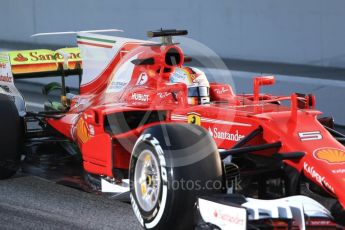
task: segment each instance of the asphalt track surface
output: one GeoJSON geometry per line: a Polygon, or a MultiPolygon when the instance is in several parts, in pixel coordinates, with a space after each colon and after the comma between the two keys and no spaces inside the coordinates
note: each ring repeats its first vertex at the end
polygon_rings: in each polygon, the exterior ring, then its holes
{"type": "MultiPolygon", "coordinates": [[[[31,175],[20,173],[15,177],[10,179],[0,181],[0,229],[14,229],[18,230],[25,229],[74,229],[141,229],[137,220],[133,212],[130,204],[119,201],[113,200],[109,196],[90,193],[74,188],[56,183],[54,181],[31,175]]],[[[42,110],[42,104],[46,99],[39,94],[39,86],[23,84],[18,83],[18,87],[26,98],[31,98],[27,106],[30,111],[42,110]]]]}
{"type": "Polygon", "coordinates": [[[92,194],[84,192],[48,181],[37,177],[27,176],[23,176],[1,181],[0,182],[0,229],[98,229],[140,229],[140,228],[129,204],[113,200],[105,196],[92,194]]]}

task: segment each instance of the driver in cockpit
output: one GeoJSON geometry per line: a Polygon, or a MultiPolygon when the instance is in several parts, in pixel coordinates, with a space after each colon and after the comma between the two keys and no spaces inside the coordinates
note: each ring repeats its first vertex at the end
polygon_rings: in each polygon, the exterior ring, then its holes
{"type": "Polygon", "coordinates": [[[204,72],[194,67],[183,67],[181,68],[175,68],[175,71],[171,74],[170,78],[170,82],[173,83],[184,83],[187,85],[188,89],[188,104],[192,105],[209,104],[210,102],[210,85],[204,72]]]}

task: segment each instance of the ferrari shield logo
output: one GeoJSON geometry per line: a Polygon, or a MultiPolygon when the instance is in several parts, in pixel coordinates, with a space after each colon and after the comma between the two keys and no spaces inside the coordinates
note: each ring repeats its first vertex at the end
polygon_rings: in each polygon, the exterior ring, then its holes
{"type": "Polygon", "coordinates": [[[198,125],[200,126],[201,124],[201,118],[199,114],[195,113],[191,113],[189,114],[188,115],[188,123],[198,125]]]}

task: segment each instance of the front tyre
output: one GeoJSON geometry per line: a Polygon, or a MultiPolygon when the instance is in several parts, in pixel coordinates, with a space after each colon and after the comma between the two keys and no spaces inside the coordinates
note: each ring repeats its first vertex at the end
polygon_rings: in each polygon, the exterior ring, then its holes
{"type": "Polygon", "coordinates": [[[134,146],[130,164],[130,183],[131,201],[134,212],[143,227],[147,229],[192,229],[194,226],[194,208],[197,197],[214,193],[219,193],[223,191],[223,182],[222,165],[216,145],[206,130],[199,126],[183,124],[165,124],[155,126],[145,130],[134,146]]]}

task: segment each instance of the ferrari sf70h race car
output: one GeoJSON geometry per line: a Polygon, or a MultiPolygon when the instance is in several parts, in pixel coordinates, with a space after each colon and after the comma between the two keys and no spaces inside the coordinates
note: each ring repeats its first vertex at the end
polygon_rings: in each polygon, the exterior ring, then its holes
{"type": "Polygon", "coordinates": [[[77,34],[78,48],[67,48],[55,51],[42,50],[3,52],[0,57],[0,146],[0,178],[5,179],[11,177],[20,169],[25,155],[39,154],[42,145],[72,154],[80,154],[82,167],[89,185],[102,191],[128,195],[135,214],[141,225],[147,229],[301,229],[316,227],[334,229],[345,224],[345,149],[343,144],[345,136],[335,130],[332,118],[320,117],[321,113],[315,109],[314,95],[297,93],[287,96],[277,96],[260,93],[260,87],[275,84],[274,76],[261,76],[253,78],[253,94],[235,94],[229,84],[209,82],[204,72],[197,68],[186,65],[191,58],[185,56],[179,44],[173,42],[172,37],[187,34],[186,30],[159,30],[149,32],[148,37],[161,37],[161,42],[139,40],[81,32],[77,34]],[[60,100],[44,103],[44,111],[37,112],[27,111],[24,99],[14,84],[14,79],[61,76],[61,83],[50,83],[42,88],[45,95],[60,89],[60,100]],[[66,77],[79,75],[79,93],[69,93],[65,83],[66,77]]]}

